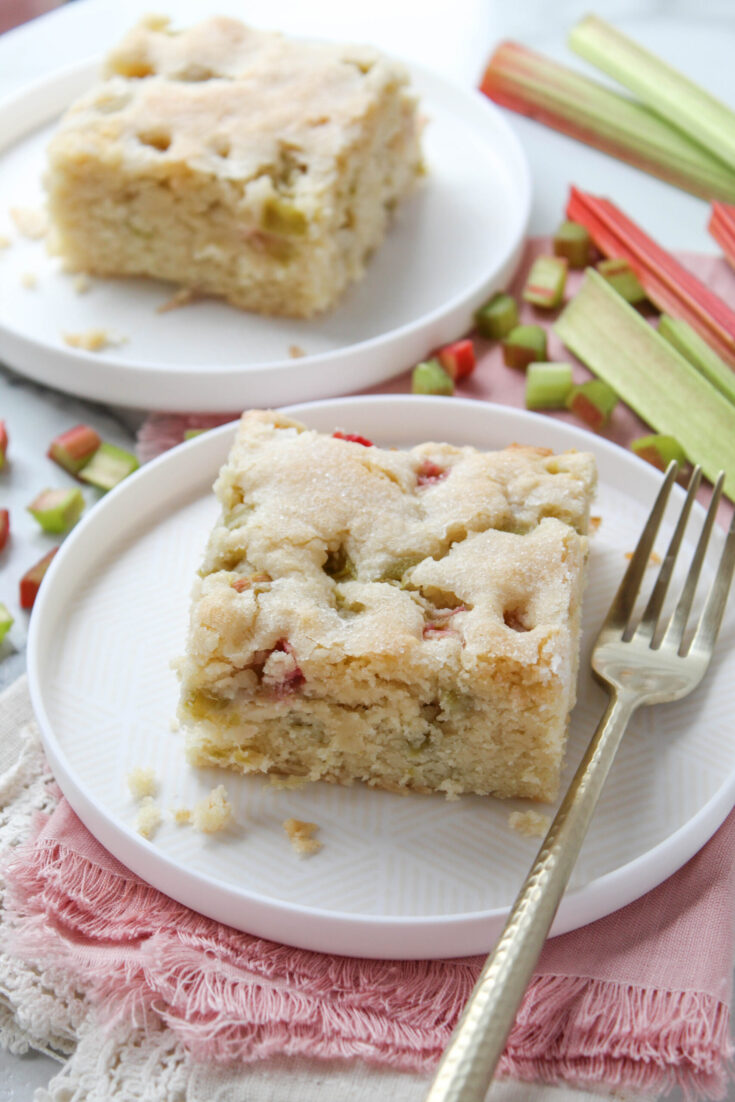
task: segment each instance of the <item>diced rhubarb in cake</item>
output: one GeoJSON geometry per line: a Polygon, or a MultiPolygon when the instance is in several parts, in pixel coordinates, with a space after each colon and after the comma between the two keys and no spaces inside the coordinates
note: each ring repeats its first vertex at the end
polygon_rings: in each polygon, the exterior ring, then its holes
{"type": "Polygon", "coordinates": [[[494,794],[550,800],[557,790],[569,713],[574,703],[589,504],[595,483],[595,460],[588,454],[518,446],[492,452],[429,442],[407,451],[381,449],[363,438],[321,434],[275,412],[255,411],[244,414],[232,450],[215,486],[222,509],[195,586],[187,652],[181,663],[181,711],[191,763],[349,784],[356,781],[399,791],[494,794]]]}
{"type": "Polygon", "coordinates": [[[69,108],[50,144],[46,181],[53,228],[52,247],[71,269],[102,275],[143,275],[170,280],[201,293],[221,296],[238,307],[269,314],[309,316],[332,306],[348,283],[361,277],[368,257],[383,238],[394,206],[413,189],[421,169],[417,105],[404,68],[369,48],[309,43],[249,28],[233,19],[218,17],[176,34],[164,19],[150,19],[134,29],[108,57],[104,80],[69,108]]]}

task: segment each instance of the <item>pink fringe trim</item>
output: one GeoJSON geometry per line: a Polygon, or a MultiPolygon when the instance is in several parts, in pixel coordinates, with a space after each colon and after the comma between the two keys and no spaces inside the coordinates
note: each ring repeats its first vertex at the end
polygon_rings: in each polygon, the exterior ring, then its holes
{"type": "MultiPolygon", "coordinates": [[[[279,1054],[319,1057],[358,1057],[409,1071],[429,1072],[436,1064],[482,965],[478,958],[443,962],[384,962],[325,956],[282,946],[226,928],[181,906],[138,879],[97,866],[53,839],[37,840],[16,850],[6,869],[11,908],[16,920],[15,952],[36,963],[66,968],[110,1023],[123,1017],[144,1025],[152,1014],[163,1019],[197,1061],[248,1062],[279,1054]]],[[[690,1098],[724,1099],[729,1056],[729,1007],[707,994],[655,990],[565,976],[537,976],[530,985],[501,1063],[501,1073],[523,1079],[663,1091],[679,1084],[690,1098]]]]}

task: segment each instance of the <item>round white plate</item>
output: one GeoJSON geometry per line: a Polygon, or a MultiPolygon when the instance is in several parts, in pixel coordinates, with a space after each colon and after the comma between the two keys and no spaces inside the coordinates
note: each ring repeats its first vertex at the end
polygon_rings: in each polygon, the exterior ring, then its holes
{"type": "Polygon", "coordinates": [[[425,148],[428,173],[418,192],[401,206],[386,240],[371,259],[365,279],[350,288],[331,313],[308,321],[260,317],[208,299],[160,315],[156,309],[172,297],[174,286],[142,279],[94,280],[90,291],[81,295],[74,291],[74,279],[46,255],[45,243],[19,238],[4,212],[14,207],[40,207],[46,145],[62,109],[95,81],[96,65],[88,64],[61,72],[0,103],[0,231],[16,239],[0,262],[0,358],[29,377],[85,397],[142,408],[204,411],[237,410],[247,405],[275,405],[353,391],[382,381],[425,357],[432,348],[467,332],[474,310],[494,290],[507,284],[518,261],[530,207],[530,179],[522,149],[499,111],[478,93],[460,88],[427,71],[412,66],[412,77],[426,115],[425,148]],[[62,335],[95,327],[125,338],[125,343],[96,354],[66,346],[62,335]],[[26,272],[37,277],[34,289],[23,286],[26,272]],[[289,355],[291,345],[307,353],[299,359],[289,355]]]}
{"type": "MultiPolygon", "coordinates": [[[[65,541],[42,588],[31,621],[28,660],[31,694],[53,771],[71,804],[95,836],[126,865],[167,894],[223,922],[289,944],[350,955],[396,958],[438,958],[488,951],[539,844],[510,830],[508,814],[526,803],[468,796],[453,803],[432,795],[404,797],[359,786],[312,785],[297,791],[276,791],[266,779],[213,770],[194,771],[185,762],[182,734],[171,729],[178,688],[169,663],[184,647],[191,583],[217,510],[210,487],[233,439],[233,426],[225,426],[161,456],[104,498],[65,541]],[[134,832],[135,805],[126,789],[125,776],[136,766],[152,767],[161,781],[160,806],[190,805],[217,784],[225,784],[235,811],[235,826],[210,839],[168,818],[151,843],[134,832]],[[324,849],[305,861],[295,856],[281,826],[291,816],[319,823],[324,849]]],[[[735,615],[730,615],[705,684],[682,703],[640,710],[630,725],[555,924],[557,934],[609,913],[656,885],[695,853],[731,810],[734,790],[731,719],[735,696],[735,615]]],[[[603,518],[592,544],[578,704],[574,711],[563,783],[565,787],[603,710],[605,695],[589,676],[589,648],[657,491],[659,474],[615,445],[545,417],[468,400],[385,396],[336,400],[297,407],[294,413],[314,428],[365,433],[380,444],[409,445],[432,437],[490,448],[516,442],[592,449],[599,460],[600,488],[594,511],[603,518]]]]}

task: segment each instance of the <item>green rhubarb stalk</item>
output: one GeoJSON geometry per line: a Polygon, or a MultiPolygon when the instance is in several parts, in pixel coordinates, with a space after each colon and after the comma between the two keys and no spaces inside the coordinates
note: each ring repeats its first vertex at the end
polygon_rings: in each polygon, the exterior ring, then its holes
{"type": "Polygon", "coordinates": [[[558,228],[553,239],[553,247],[554,255],[565,258],[570,269],[583,269],[588,265],[591,247],[590,235],[585,227],[573,221],[565,220],[558,228]]]}
{"type": "Polygon", "coordinates": [[[490,59],[480,89],[496,103],[534,119],[698,196],[735,203],[735,173],[697,143],[642,105],[517,43],[503,41],[490,59]]]}
{"type": "Polygon", "coordinates": [[[599,262],[596,266],[597,270],[626,301],[634,305],[638,304],[646,300],[647,296],[645,291],[626,260],[618,258],[609,258],[599,262]]]}
{"type": "Polygon", "coordinates": [[[573,50],[625,87],[653,111],[692,139],[731,169],[735,169],[735,112],[675,69],[597,16],[587,15],[570,33],[569,44],[573,50]]]}
{"type": "Polygon", "coordinates": [[[731,403],[653,329],[638,312],[621,298],[597,272],[589,268],[581,288],[556,321],[555,330],[568,348],[596,375],[605,380],[632,409],[657,432],[675,437],[691,461],[700,464],[707,478],[715,479],[721,469],[725,471],[725,492],[735,501],[735,415],[731,403]]]}
{"type": "Polygon", "coordinates": [[[433,359],[419,363],[412,371],[412,392],[417,394],[440,395],[452,395],[454,391],[454,384],[450,375],[445,371],[437,360],[433,359]]]}
{"type": "Polygon", "coordinates": [[[476,311],[474,317],[477,330],[484,337],[497,340],[506,336],[518,323],[518,309],[516,301],[510,294],[500,292],[496,294],[476,311]]]}
{"type": "Polygon", "coordinates": [[[686,454],[676,439],[668,435],[652,434],[633,440],[630,445],[631,449],[635,454],[661,471],[665,471],[673,460],[682,468],[687,462],[686,454]]]}
{"type": "Polygon", "coordinates": [[[686,321],[662,314],[658,328],[659,334],[701,372],[709,382],[735,405],[735,373],[710,347],[686,321]]]}
{"type": "Polygon", "coordinates": [[[13,624],[14,620],[6,605],[0,602],[0,643],[2,643],[13,624]]]}
{"type": "Polygon", "coordinates": [[[554,309],[561,305],[563,300],[567,274],[567,261],[562,256],[537,256],[533,263],[522,292],[522,297],[525,301],[543,309],[554,309]]]}
{"type": "Polygon", "coordinates": [[[529,364],[526,373],[525,404],[528,409],[536,410],[564,408],[567,397],[572,387],[572,368],[568,363],[545,362],[529,364]]]}
{"type": "Polygon", "coordinates": [[[137,469],[139,465],[138,461],[133,454],[110,443],[103,442],[89,461],[78,474],[79,479],[104,491],[108,491],[137,469]]]}

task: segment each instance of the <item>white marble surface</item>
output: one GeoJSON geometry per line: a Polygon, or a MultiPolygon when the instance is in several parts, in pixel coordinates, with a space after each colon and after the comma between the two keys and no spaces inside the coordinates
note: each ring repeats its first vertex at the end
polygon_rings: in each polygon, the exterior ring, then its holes
{"type": "MultiPolygon", "coordinates": [[[[262,25],[277,25],[303,33],[369,39],[396,53],[431,65],[465,83],[474,83],[494,42],[503,36],[516,37],[578,65],[563,47],[563,30],[588,9],[587,0],[530,0],[512,5],[476,0],[371,0],[369,21],[356,6],[333,0],[314,0],[307,6],[295,0],[272,0],[266,9],[250,0],[222,0],[215,9],[237,13],[262,25]]],[[[130,448],[141,414],[96,406],[38,387],[0,366],[0,417],[7,421],[11,437],[10,462],[0,474],[0,503],[12,509],[13,541],[0,560],[0,597],[16,615],[16,623],[0,651],[0,687],[10,683],[23,670],[27,616],[17,610],[17,577],[50,546],[23,509],[32,495],[46,485],[61,484],[62,473],[44,457],[47,443],[57,433],[82,420],[95,426],[107,439],[130,448]]],[[[536,183],[531,232],[549,232],[560,219],[569,179],[587,188],[611,194],[669,247],[712,251],[712,242],[705,232],[706,206],[697,200],[531,122],[514,116],[510,119],[526,149],[536,183]]],[[[615,21],[732,104],[735,100],[735,7],[730,0],[623,2],[619,0],[599,0],[594,10],[615,21]]],[[[79,0],[43,20],[0,37],[0,97],[57,66],[98,53],[142,12],[154,7],[179,11],[184,19],[213,10],[205,0],[185,0],[155,5],[148,0],[79,0]]],[[[26,1102],[54,1071],[54,1063],[44,1056],[13,1057],[0,1053],[0,1101],[26,1102]]],[[[502,1102],[558,1102],[601,1097],[593,1094],[506,1084],[493,1087],[490,1097],[502,1102]]]]}

